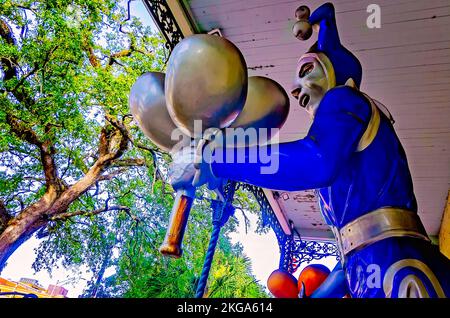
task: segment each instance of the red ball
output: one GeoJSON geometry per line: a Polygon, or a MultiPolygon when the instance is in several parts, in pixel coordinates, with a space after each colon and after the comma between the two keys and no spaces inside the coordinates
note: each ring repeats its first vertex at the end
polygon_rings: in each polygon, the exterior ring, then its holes
{"type": "Polygon", "coordinates": [[[279,269],[272,272],[268,279],[267,284],[269,290],[273,295],[274,297],[279,298],[298,298],[298,292],[297,281],[295,277],[286,271],[279,269]]]}
{"type": "Polygon", "coordinates": [[[330,273],[330,270],[326,266],[319,264],[313,264],[305,267],[302,271],[299,276],[298,283],[298,289],[300,290],[302,286],[302,281],[305,286],[305,296],[309,297],[319,286],[323,283],[330,273]]]}

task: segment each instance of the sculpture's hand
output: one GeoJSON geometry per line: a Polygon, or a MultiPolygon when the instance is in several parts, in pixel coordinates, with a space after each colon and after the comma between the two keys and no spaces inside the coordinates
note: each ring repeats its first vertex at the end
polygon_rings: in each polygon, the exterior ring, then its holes
{"type": "Polygon", "coordinates": [[[195,153],[196,149],[194,144],[190,144],[192,145],[187,146],[172,154],[172,158],[173,160],[169,167],[168,172],[168,181],[176,191],[180,190],[184,190],[191,191],[195,192],[195,188],[192,184],[196,171],[197,171],[194,166],[194,161],[195,153]]]}
{"type": "Polygon", "coordinates": [[[311,298],[342,298],[350,293],[348,285],[346,278],[345,273],[340,262],[339,261],[333,270],[322,284],[312,293],[311,298]]]}
{"type": "Polygon", "coordinates": [[[209,134],[207,133],[202,140],[200,140],[197,146],[195,156],[195,163],[194,165],[197,171],[194,178],[193,182],[193,186],[197,187],[207,183],[208,188],[216,191],[220,198],[223,198],[223,187],[225,183],[225,180],[218,178],[212,173],[210,161],[211,161],[211,155],[218,144],[214,139],[218,134],[221,130],[210,130],[209,134]]]}

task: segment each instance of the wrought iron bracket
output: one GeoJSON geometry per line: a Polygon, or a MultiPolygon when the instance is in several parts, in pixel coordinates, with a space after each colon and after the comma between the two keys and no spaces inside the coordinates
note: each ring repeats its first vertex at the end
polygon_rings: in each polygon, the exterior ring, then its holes
{"type": "Polygon", "coordinates": [[[181,41],[184,37],[180,27],[177,22],[166,0],[143,0],[144,4],[152,16],[155,22],[166,40],[166,44],[165,45],[167,49],[172,50],[180,40],[181,41]]]}
{"type": "Polygon", "coordinates": [[[280,257],[279,268],[286,270],[291,273],[294,273],[303,263],[307,263],[327,257],[334,257],[339,261],[339,255],[337,247],[333,242],[302,240],[300,236],[294,231],[292,235],[285,234],[270,204],[261,188],[247,184],[241,183],[237,187],[251,192],[260,205],[262,216],[263,226],[270,226],[274,232],[277,238],[280,250],[280,257]]]}

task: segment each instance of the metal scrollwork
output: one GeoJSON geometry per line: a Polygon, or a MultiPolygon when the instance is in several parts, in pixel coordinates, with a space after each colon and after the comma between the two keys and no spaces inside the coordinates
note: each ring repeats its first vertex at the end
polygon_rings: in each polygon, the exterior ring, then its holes
{"type": "Polygon", "coordinates": [[[291,273],[294,273],[302,263],[307,263],[327,257],[334,257],[339,261],[339,255],[337,247],[333,242],[302,240],[300,236],[296,231],[291,235],[286,235],[283,230],[270,205],[262,189],[248,184],[241,184],[237,187],[251,192],[260,205],[262,216],[263,226],[269,225],[273,230],[277,238],[280,250],[280,259],[279,268],[286,270],[291,273]]]}
{"type": "Polygon", "coordinates": [[[339,253],[337,247],[334,243],[330,242],[310,241],[300,239],[296,237],[290,241],[291,257],[288,263],[288,271],[292,273],[296,271],[299,266],[303,263],[307,263],[327,257],[334,257],[339,261],[339,253]]]}
{"type": "Polygon", "coordinates": [[[179,41],[183,39],[183,35],[181,30],[173,14],[165,0],[143,0],[144,4],[152,15],[156,23],[163,35],[166,40],[166,45],[167,49],[172,50],[176,45],[179,41]]]}

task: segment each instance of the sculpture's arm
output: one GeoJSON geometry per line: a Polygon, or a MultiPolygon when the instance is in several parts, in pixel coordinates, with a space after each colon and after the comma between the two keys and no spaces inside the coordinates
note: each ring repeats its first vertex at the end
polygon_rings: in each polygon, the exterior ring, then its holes
{"type": "Polygon", "coordinates": [[[309,21],[312,25],[316,24],[320,25],[320,29],[318,42],[319,50],[323,51],[327,51],[332,50],[340,45],[339,37],[336,25],[335,16],[335,10],[333,4],[328,2],[322,5],[313,12],[310,17],[309,21]]]}
{"type": "Polygon", "coordinates": [[[348,294],[349,294],[349,290],[346,278],[345,277],[345,273],[342,268],[342,266],[339,261],[333,270],[322,284],[312,293],[311,298],[342,298],[348,294]]]}
{"type": "Polygon", "coordinates": [[[259,146],[234,149],[234,162],[227,162],[223,149],[215,149],[214,158],[223,158],[223,162],[212,162],[210,166],[212,174],[217,177],[249,183],[266,188],[290,191],[327,187],[331,184],[339,172],[341,167],[355,150],[358,143],[367,126],[371,113],[369,102],[357,91],[348,87],[338,87],[328,92],[324,97],[319,107],[314,121],[307,135],[304,139],[288,143],[279,144],[275,147],[267,146],[259,146]],[[270,174],[264,174],[262,168],[271,166],[277,170],[270,174]],[[258,161],[251,157],[251,153],[258,153],[258,161]],[[246,158],[240,162],[236,162],[236,158],[246,158]],[[268,154],[261,157],[261,153],[268,154]],[[268,159],[272,161],[267,163],[268,159]]]}

